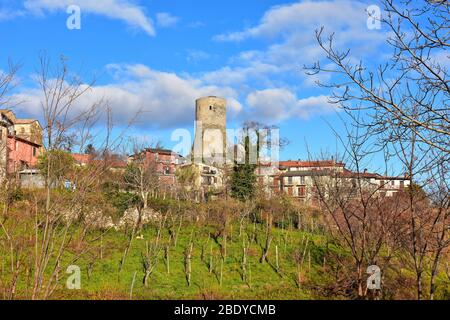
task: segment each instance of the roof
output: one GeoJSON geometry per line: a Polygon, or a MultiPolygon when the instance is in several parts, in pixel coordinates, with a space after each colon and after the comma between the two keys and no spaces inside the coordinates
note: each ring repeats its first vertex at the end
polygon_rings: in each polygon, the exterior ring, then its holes
{"type": "Polygon", "coordinates": [[[5,114],[13,123],[16,119],[15,115],[12,110],[7,109],[0,109],[0,113],[3,114],[5,114]]]}
{"type": "Polygon", "coordinates": [[[17,118],[12,110],[8,109],[0,109],[0,113],[5,114],[11,120],[13,124],[28,124],[36,122],[42,129],[42,127],[40,123],[37,119],[23,119],[17,118]]]}
{"type": "Polygon", "coordinates": [[[365,178],[367,179],[372,178],[376,179],[381,177],[382,176],[377,173],[373,173],[367,172],[368,171],[358,173],[356,172],[351,171],[345,168],[342,174],[344,177],[361,178],[365,178]]]}
{"type": "Polygon", "coordinates": [[[280,175],[280,177],[309,176],[340,176],[346,178],[354,178],[371,179],[371,178],[379,180],[404,180],[408,179],[407,177],[397,176],[383,176],[377,173],[363,172],[359,173],[353,172],[347,169],[342,172],[338,172],[330,169],[324,169],[320,170],[314,170],[292,171],[288,171],[280,175]]]}
{"type": "Polygon", "coordinates": [[[93,156],[89,154],[81,154],[73,153],[71,154],[73,158],[76,162],[77,162],[81,164],[86,164],[92,161],[93,160],[93,156]]]}
{"type": "Polygon", "coordinates": [[[147,148],[146,151],[153,153],[164,154],[171,155],[175,155],[177,154],[172,151],[173,150],[158,148],[147,148]]]}
{"type": "Polygon", "coordinates": [[[331,175],[336,172],[334,171],[329,170],[323,169],[325,170],[313,170],[293,171],[289,171],[284,173],[279,176],[283,177],[287,177],[302,176],[327,176],[331,175]]]}
{"type": "Polygon", "coordinates": [[[42,147],[42,145],[37,143],[21,137],[17,135],[8,135],[8,138],[11,139],[12,139],[26,143],[37,147],[42,147]]]}
{"type": "Polygon", "coordinates": [[[27,124],[35,122],[38,122],[38,120],[34,119],[16,119],[15,124],[27,124]]]}
{"type": "Polygon", "coordinates": [[[21,171],[20,170],[19,174],[39,174],[40,172],[40,170],[38,169],[25,169],[21,171]]]}
{"type": "Polygon", "coordinates": [[[158,154],[174,156],[180,158],[184,158],[183,156],[173,151],[168,149],[156,148],[147,148],[142,151],[138,153],[131,155],[129,155],[130,158],[137,157],[135,156],[141,155],[145,152],[149,152],[154,154],[158,154]]]}
{"type": "Polygon", "coordinates": [[[107,163],[109,167],[116,168],[126,168],[128,164],[127,162],[122,160],[115,157],[111,157],[108,159],[95,159],[95,156],[94,156],[90,154],[83,154],[71,153],[72,156],[75,161],[80,164],[96,164],[107,163]]]}
{"type": "MultiPolygon", "coordinates": [[[[126,161],[114,159],[108,161],[109,166],[113,168],[125,168],[129,165],[128,164],[126,161]]],[[[100,160],[95,160],[98,161],[102,161],[100,160]]]]}
{"type": "Polygon", "coordinates": [[[281,161],[279,162],[280,166],[285,167],[303,167],[301,168],[310,167],[343,167],[346,165],[345,164],[341,162],[337,162],[334,160],[309,161],[295,161],[290,160],[286,161],[281,161]]]}
{"type": "Polygon", "coordinates": [[[391,180],[405,180],[409,179],[408,177],[404,176],[386,176],[376,173],[366,172],[368,171],[358,173],[356,172],[351,171],[347,169],[344,169],[343,176],[345,176],[355,178],[362,178],[369,179],[386,180],[390,181],[391,180]]]}

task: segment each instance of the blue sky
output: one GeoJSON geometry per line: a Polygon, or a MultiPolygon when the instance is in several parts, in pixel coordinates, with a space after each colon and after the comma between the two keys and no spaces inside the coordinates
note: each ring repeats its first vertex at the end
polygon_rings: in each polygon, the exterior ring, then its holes
{"type": "Polygon", "coordinates": [[[336,32],[336,44],[341,48],[351,48],[354,60],[363,59],[372,65],[383,59],[386,30],[368,30],[366,7],[377,2],[336,0],[312,1],[247,0],[210,1],[202,0],[105,0],[101,1],[83,0],[0,0],[0,70],[5,68],[6,62],[10,58],[23,64],[20,74],[21,83],[14,94],[24,102],[15,108],[19,114],[29,117],[40,117],[40,95],[33,80],[39,54],[45,49],[54,59],[63,54],[70,59],[70,65],[87,79],[95,74],[98,79],[92,92],[80,102],[79,109],[100,97],[107,97],[114,112],[117,125],[122,125],[138,110],[145,110],[131,133],[162,141],[167,148],[176,144],[170,141],[170,134],[174,128],[193,129],[195,98],[204,95],[224,96],[228,101],[228,127],[235,127],[247,120],[255,120],[280,126],[280,134],[291,142],[280,154],[283,159],[308,158],[305,141],[313,151],[326,150],[333,152],[336,148],[336,140],[327,122],[341,131],[342,127],[336,107],[327,103],[329,91],[316,87],[314,78],[305,75],[302,66],[324,58],[314,38],[314,29],[324,25],[326,32],[336,32]],[[66,26],[67,8],[72,3],[81,8],[81,30],[69,30],[66,26]]]}

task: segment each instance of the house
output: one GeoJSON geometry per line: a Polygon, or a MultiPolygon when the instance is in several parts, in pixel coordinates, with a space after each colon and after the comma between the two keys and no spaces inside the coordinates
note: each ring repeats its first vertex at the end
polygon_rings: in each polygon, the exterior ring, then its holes
{"type": "Polygon", "coordinates": [[[0,110],[0,176],[5,177],[6,175],[17,174],[22,170],[35,168],[38,162],[38,158],[43,149],[42,140],[42,129],[37,120],[26,120],[18,119],[11,110],[0,110]],[[23,134],[17,134],[17,129],[23,134]]]}
{"type": "Polygon", "coordinates": [[[43,145],[43,131],[42,127],[37,119],[22,119],[16,117],[13,111],[6,109],[0,109],[0,113],[4,115],[9,118],[12,123],[13,129],[15,133],[15,136],[34,143],[39,145],[43,145]]]}
{"type": "Polygon", "coordinates": [[[75,164],[81,167],[88,166],[86,165],[91,165],[104,166],[113,172],[124,172],[128,164],[125,160],[121,159],[118,155],[104,155],[101,159],[96,156],[97,155],[89,154],[72,153],[71,156],[73,157],[75,164]]]}
{"type": "Polygon", "coordinates": [[[38,158],[42,150],[42,146],[31,141],[21,138],[21,137],[12,135],[8,137],[8,143],[7,141],[8,151],[8,173],[16,173],[22,170],[26,169],[35,168],[38,163],[38,158]]]}
{"type": "Polygon", "coordinates": [[[6,176],[8,169],[9,157],[8,146],[8,142],[9,136],[13,135],[14,131],[13,127],[13,123],[11,119],[9,114],[0,112],[0,178],[6,176]]]}
{"type": "Polygon", "coordinates": [[[143,161],[147,165],[154,165],[157,174],[158,174],[160,183],[162,187],[166,187],[170,188],[176,181],[175,172],[178,167],[182,165],[186,162],[185,158],[178,154],[172,151],[167,149],[157,148],[148,148],[138,153],[140,154],[135,154],[129,157],[128,162],[131,163],[137,161],[143,161]]]}
{"type": "Polygon", "coordinates": [[[255,172],[258,188],[262,188],[268,195],[272,195],[280,193],[280,169],[279,165],[270,163],[266,163],[260,162],[256,167],[255,172]]]}
{"type": "Polygon", "coordinates": [[[410,185],[410,180],[407,175],[401,176],[391,176],[381,175],[377,173],[371,173],[366,170],[361,173],[357,173],[346,170],[344,174],[347,178],[355,180],[356,179],[363,181],[364,185],[376,189],[379,194],[383,196],[393,196],[397,192],[401,191],[410,185]]]}
{"type": "Polygon", "coordinates": [[[371,173],[366,170],[359,173],[346,169],[344,163],[333,160],[317,161],[280,161],[279,174],[273,177],[274,181],[278,178],[278,182],[273,184],[279,187],[279,191],[299,200],[306,201],[311,201],[316,198],[318,181],[325,182],[334,179],[343,184],[348,184],[349,189],[353,188],[358,180],[362,182],[364,188],[371,189],[381,196],[392,196],[397,192],[409,186],[410,182],[406,176],[401,177],[391,176],[384,176],[377,173],[371,173]]]}

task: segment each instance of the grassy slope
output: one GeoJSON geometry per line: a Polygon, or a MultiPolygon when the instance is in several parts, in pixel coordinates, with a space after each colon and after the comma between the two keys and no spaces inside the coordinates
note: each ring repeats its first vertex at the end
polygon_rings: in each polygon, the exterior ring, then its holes
{"type": "MultiPolygon", "coordinates": [[[[322,263],[323,240],[321,236],[308,234],[294,230],[289,231],[273,228],[274,237],[268,257],[270,263],[259,263],[262,249],[259,244],[253,243],[248,251],[249,270],[247,283],[242,280],[242,237],[238,236],[237,228],[234,228],[232,239],[227,241],[227,254],[223,266],[223,280],[220,286],[220,275],[221,261],[220,246],[211,239],[208,240],[208,230],[204,227],[182,226],[176,247],[172,246],[170,250],[170,271],[168,275],[163,251],[159,254],[158,265],[150,278],[148,287],[144,287],[142,280],[144,275],[141,260],[141,253],[145,251],[146,241],[154,239],[156,228],[150,227],[143,230],[144,240],[134,239],[122,271],[119,276],[118,268],[127,240],[123,232],[110,231],[103,239],[104,251],[104,259],[93,259],[94,264],[90,278],[88,279],[87,267],[90,259],[84,258],[76,263],[82,268],[82,291],[59,290],[56,294],[72,298],[128,298],[133,277],[136,271],[136,278],[133,297],[140,299],[181,299],[201,298],[260,299],[306,299],[313,298],[305,285],[299,289],[296,282],[297,276],[297,266],[293,257],[295,251],[303,251],[306,236],[310,239],[307,251],[311,249],[311,270],[309,266],[309,254],[306,253],[302,272],[304,280],[311,279],[317,286],[323,279],[324,275],[320,272],[322,263]],[[191,287],[186,281],[184,252],[189,245],[192,234],[194,241],[192,264],[191,287]],[[210,274],[208,265],[211,247],[212,251],[214,271],[210,274]],[[279,253],[279,273],[275,267],[275,249],[277,245],[279,253]],[[204,261],[201,260],[202,245],[204,249],[204,261]]],[[[263,244],[265,240],[264,233],[261,229],[258,233],[258,242],[263,244]]],[[[166,233],[162,242],[167,241],[166,233]]]]}

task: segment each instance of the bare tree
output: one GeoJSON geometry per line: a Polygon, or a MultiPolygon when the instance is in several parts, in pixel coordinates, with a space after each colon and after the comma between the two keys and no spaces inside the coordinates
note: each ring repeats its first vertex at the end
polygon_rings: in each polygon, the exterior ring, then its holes
{"type": "Polygon", "coordinates": [[[14,88],[16,88],[19,83],[17,80],[17,74],[20,69],[20,65],[15,63],[10,60],[8,62],[8,66],[7,70],[0,71],[0,110],[6,107],[9,108],[18,104],[21,101],[17,101],[10,95],[14,88]]]}
{"type": "Polygon", "coordinates": [[[417,298],[421,299],[423,295],[423,279],[430,258],[432,262],[430,299],[436,289],[434,281],[439,260],[446,246],[446,242],[437,239],[446,239],[445,230],[448,230],[448,222],[445,217],[446,213],[445,193],[442,181],[448,178],[445,167],[450,155],[450,124],[449,111],[450,85],[448,65],[450,58],[448,51],[450,44],[450,7],[447,1],[405,1],[383,0],[382,25],[389,30],[386,49],[392,54],[383,64],[373,67],[368,63],[360,62],[354,63],[350,49],[338,49],[334,41],[334,34],[325,36],[325,28],[316,31],[316,37],[319,45],[326,55],[326,63],[319,61],[312,66],[305,67],[308,74],[329,73],[333,75],[328,83],[318,82],[320,86],[331,90],[330,102],[335,103],[347,113],[353,121],[353,125],[371,139],[386,156],[400,162],[409,177],[411,187],[401,200],[399,226],[400,238],[404,237],[403,248],[408,255],[416,276],[417,298]],[[439,178],[440,184],[434,186],[435,196],[439,205],[430,208],[428,198],[432,190],[426,190],[431,181],[436,181],[437,172],[445,173],[445,178],[439,178]]]}
{"type": "Polygon", "coordinates": [[[20,219],[9,211],[1,220],[5,236],[0,236],[0,242],[8,244],[10,253],[11,274],[14,275],[11,282],[9,298],[14,298],[19,281],[27,286],[20,294],[21,298],[28,295],[33,299],[48,299],[61,284],[61,272],[65,266],[75,263],[81,256],[95,248],[95,243],[100,237],[87,232],[94,228],[108,228],[102,217],[108,210],[108,205],[99,191],[102,179],[108,171],[110,167],[106,158],[100,158],[85,167],[77,167],[72,163],[68,164],[63,177],[71,182],[71,187],[64,196],[54,190],[63,186],[51,182],[58,168],[59,158],[48,155],[66,150],[68,141],[73,146],[80,145],[92,138],[89,133],[96,125],[99,130],[102,125],[98,121],[101,114],[106,114],[106,129],[102,128],[107,137],[103,142],[98,141],[98,149],[106,154],[106,148],[111,148],[122,139],[111,137],[110,111],[102,101],[96,102],[82,110],[78,108],[79,99],[90,91],[91,85],[85,83],[69,71],[66,58],[62,57],[57,63],[53,63],[48,56],[42,54],[37,74],[37,80],[42,92],[41,102],[45,137],[46,156],[45,167],[42,173],[46,182],[44,190],[27,191],[27,205],[21,208],[20,219]],[[70,232],[75,225],[80,226],[80,232],[70,232]],[[86,245],[78,246],[81,242],[86,245]]]}
{"type": "Polygon", "coordinates": [[[369,130],[385,143],[391,140],[391,126],[400,127],[414,131],[418,140],[448,154],[450,150],[449,130],[450,125],[449,114],[450,83],[448,70],[445,65],[449,62],[448,50],[450,43],[449,23],[450,19],[450,7],[447,2],[425,1],[403,1],[383,0],[384,8],[382,22],[390,31],[387,41],[392,53],[391,58],[373,70],[362,62],[356,64],[352,63],[350,50],[341,51],[335,47],[333,34],[324,38],[324,27],[316,31],[316,37],[327,58],[335,68],[323,68],[320,61],[306,68],[308,74],[331,73],[337,76],[330,83],[318,83],[322,86],[332,89],[331,102],[338,104],[351,115],[359,126],[369,130]],[[360,117],[361,113],[367,114],[369,117],[360,117]]]}
{"type": "Polygon", "coordinates": [[[450,187],[448,177],[448,170],[447,166],[441,166],[439,170],[435,173],[431,190],[431,198],[433,202],[432,211],[432,221],[434,226],[432,229],[431,257],[430,276],[430,281],[429,296],[432,301],[434,298],[436,287],[436,278],[440,270],[440,264],[442,259],[448,252],[450,245],[450,187]]]}
{"type": "Polygon", "coordinates": [[[151,152],[147,152],[151,147],[142,143],[140,143],[135,139],[133,143],[133,151],[132,160],[127,169],[125,176],[125,182],[127,186],[138,193],[142,202],[143,208],[146,209],[148,205],[148,198],[150,194],[156,194],[159,187],[159,179],[157,159],[151,156],[151,152]]]}
{"type": "Polygon", "coordinates": [[[340,162],[347,164],[347,169],[342,170],[336,169],[327,169],[319,170],[312,175],[313,184],[315,191],[315,200],[324,213],[325,222],[328,226],[329,233],[333,239],[349,252],[352,262],[338,260],[344,270],[349,269],[346,273],[351,274],[350,279],[343,281],[346,289],[354,289],[354,297],[365,298],[367,294],[364,284],[366,270],[369,265],[377,264],[384,270],[388,265],[392,252],[386,256],[381,255],[382,248],[388,243],[390,235],[395,234],[395,222],[400,212],[393,207],[389,207],[389,201],[379,194],[385,186],[381,184],[374,184],[366,176],[364,169],[371,151],[364,143],[368,138],[363,135],[349,133],[347,141],[338,136],[345,151],[340,162]]]}

